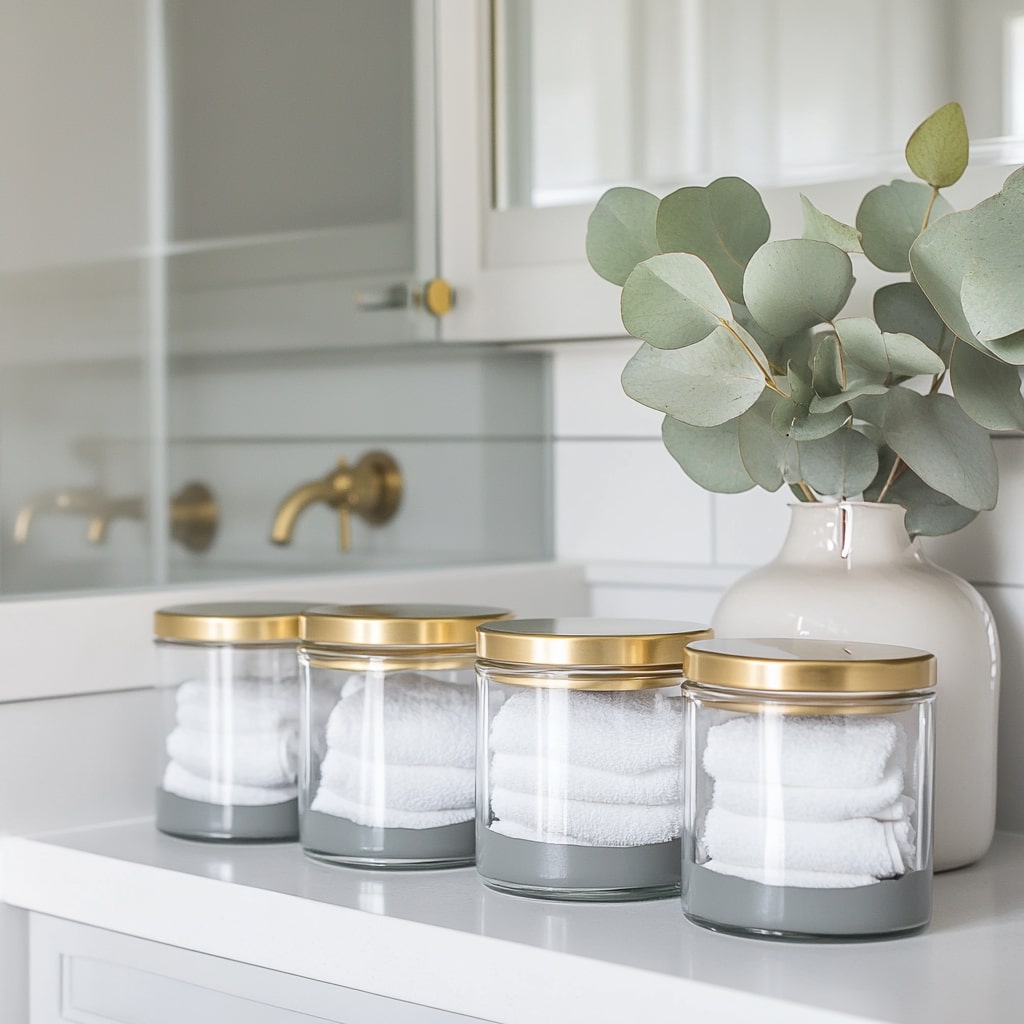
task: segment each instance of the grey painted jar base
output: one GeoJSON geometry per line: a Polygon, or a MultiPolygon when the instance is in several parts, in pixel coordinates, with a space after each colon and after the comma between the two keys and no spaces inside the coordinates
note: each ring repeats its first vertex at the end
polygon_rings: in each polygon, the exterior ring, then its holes
{"type": "Polygon", "coordinates": [[[391,828],[358,825],[347,819],[315,811],[307,811],[301,816],[300,841],[307,856],[322,862],[365,868],[400,869],[430,869],[473,865],[475,857],[474,824],[472,820],[451,825],[423,829],[391,828]]]}
{"type": "Polygon", "coordinates": [[[932,875],[930,871],[917,871],[872,885],[850,888],[817,889],[766,885],[744,879],[724,875],[701,866],[687,865],[684,872],[683,909],[685,916],[695,923],[714,930],[758,937],[807,941],[853,941],[913,934],[924,929],[930,921],[932,904],[932,875]]]}
{"type": "Polygon", "coordinates": [[[271,805],[223,805],[188,799],[158,788],[156,792],[156,828],[161,832],[181,838],[220,842],[292,841],[298,838],[298,800],[294,799],[271,805]]]}
{"type": "Polygon", "coordinates": [[[588,901],[625,901],[664,898],[679,894],[681,849],[679,840],[638,847],[600,847],[547,843],[508,837],[481,826],[477,838],[477,867],[483,881],[490,888],[515,895],[550,899],[588,901]]]}

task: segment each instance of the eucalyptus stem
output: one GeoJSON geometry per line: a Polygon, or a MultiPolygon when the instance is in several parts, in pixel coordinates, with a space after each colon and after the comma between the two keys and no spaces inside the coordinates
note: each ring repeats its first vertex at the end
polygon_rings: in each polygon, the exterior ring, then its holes
{"type": "Polygon", "coordinates": [[[721,323],[738,342],[757,367],[764,379],[766,387],[773,391],[781,397],[789,397],[785,392],[781,390],[775,382],[770,372],[770,368],[766,369],[757,358],[754,353],[729,321],[721,319],[721,323]]]}
{"type": "Polygon", "coordinates": [[[902,473],[906,466],[902,459],[897,455],[886,481],[876,500],[881,503],[897,478],[902,473]]]}
{"type": "Polygon", "coordinates": [[[927,207],[925,213],[921,229],[922,234],[926,228],[927,228],[934,205],[939,195],[939,188],[933,186],[932,193],[927,207]]]}
{"type": "Polygon", "coordinates": [[[817,503],[819,499],[817,497],[805,481],[801,480],[789,485],[792,492],[804,502],[813,503],[817,503]]]}

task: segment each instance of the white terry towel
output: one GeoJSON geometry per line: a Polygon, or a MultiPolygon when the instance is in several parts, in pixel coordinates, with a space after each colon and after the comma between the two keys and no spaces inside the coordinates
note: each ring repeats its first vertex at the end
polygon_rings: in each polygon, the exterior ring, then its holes
{"type": "Polygon", "coordinates": [[[633,847],[665,842],[678,838],[680,834],[680,807],[676,803],[648,806],[597,803],[573,800],[551,800],[496,788],[492,795],[491,803],[494,815],[503,821],[518,824],[531,832],[530,838],[548,842],[548,837],[564,837],[578,845],[619,847],[633,847]]]}
{"type": "Polygon", "coordinates": [[[843,874],[870,875],[878,879],[901,875],[905,872],[904,853],[912,848],[913,831],[909,821],[878,821],[867,817],[833,822],[804,822],[740,815],[712,806],[706,817],[703,836],[703,843],[711,859],[742,867],[813,871],[843,874]]]}
{"type": "Polygon", "coordinates": [[[230,784],[259,787],[268,787],[294,784],[297,777],[297,736],[291,731],[272,731],[260,733],[218,734],[177,726],[166,739],[166,750],[171,760],[193,775],[230,784]]]}
{"type": "Polygon", "coordinates": [[[214,686],[205,681],[191,680],[180,685],[176,692],[176,714],[178,723],[193,729],[215,732],[263,732],[279,728],[295,728],[299,715],[299,688],[296,680],[273,683],[266,681],[237,680],[230,686],[214,686]]]}
{"type": "Polygon", "coordinates": [[[166,768],[162,785],[166,791],[188,799],[220,805],[258,806],[282,803],[297,798],[297,786],[265,787],[231,784],[200,777],[192,774],[175,762],[171,762],[166,768]]]}
{"type": "Polygon", "coordinates": [[[528,689],[511,696],[495,716],[491,728],[491,748],[494,752],[563,758],[571,764],[615,772],[638,773],[662,767],[679,765],[682,730],[682,701],[680,697],[648,691],[612,693],[539,689],[528,689]]]}
{"type": "Polygon", "coordinates": [[[411,811],[373,805],[364,805],[321,787],[310,806],[310,810],[346,819],[359,825],[388,828],[422,829],[452,825],[472,820],[476,814],[473,807],[426,811],[411,811]]]}
{"type": "Polygon", "coordinates": [[[756,716],[742,716],[712,727],[708,731],[703,760],[705,770],[712,778],[754,783],[763,777],[766,763],[771,765],[770,783],[788,786],[808,785],[849,788],[878,785],[891,768],[904,768],[906,763],[906,734],[900,724],[882,716],[785,716],[764,721],[756,716]]]}
{"type": "Polygon", "coordinates": [[[615,772],[518,754],[497,753],[491,758],[490,779],[492,787],[528,794],[540,794],[551,799],[565,799],[617,804],[653,805],[679,802],[681,798],[680,768],[668,766],[635,773],[615,772]]]}
{"type": "Polygon", "coordinates": [[[358,689],[338,701],[328,718],[326,730],[327,745],[373,762],[410,765],[421,764],[473,768],[475,763],[475,689],[472,685],[448,683],[413,673],[391,675],[383,685],[358,689]]]}
{"type": "Polygon", "coordinates": [[[320,787],[357,804],[382,806],[405,811],[433,811],[460,808],[473,810],[475,797],[475,769],[440,765],[375,765],[338,749],[331,749],[320,768],[320,787]]]}
{"type": "Polygon", "coordinates": [[[854,787],[784,786],[719,779],[714,782],[713,805],[738,814],[780,818],[792,821],[838,821],[850,818],[870,817],[882,820],[898,820],[909,816],[914,810],[914,801],[902,795],[904,781],[903,772],[892,767],[877,785],[854,787]]]}
{"type": "Polygon", "coordinates": [[[880,880],[871,875],[784,869],[774,869],[747,867],[711,860],[701,866],[718,873],[774,886],[806,888],[852,888],[877,884],[880,880]]]}

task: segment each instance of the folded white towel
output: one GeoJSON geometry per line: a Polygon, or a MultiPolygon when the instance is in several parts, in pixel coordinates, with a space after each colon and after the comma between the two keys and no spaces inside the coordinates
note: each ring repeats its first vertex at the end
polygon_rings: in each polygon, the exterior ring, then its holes
{"type": "Polygon", "coordinates": [[[551,800],[496,788],[492,794],[491,803],[494,815],[503,821],[518,824],[533,832],[533,838],[543,841],[546,836],[564,837],[580,845],[619,847],[640,846],[669,841],[680,836],[680,807],[676,803],[648,806],[598,803],[574,800],[551,800]]]}
{"type": "Polygon", "coordinates": [[[682,698],[650,691],[636,692],[603,692],[538,689],[525,689],[509,698],[492,720],[490,741],[492,751],[562,759],[572,764],[620,773],[639,773],[663,767],[679,765],[682,728],[682,698]]]}
{"type": "Polygon", "coordinates": [[[475,815],[474,807],[427,811],[413,811],[382,807],[378,805],[364,805],[321,787],[310,806],[311,810],[343,818],[359,825],[388,828],[422,829],[446,826],[472,820],[475,815]]]}
{"type": "Polygon", "coordinates": [[[903,769],[906,764],[906,735],[901,724],[880,716],[786,716],[763,719],[757,716],[743,715],[708,729],[703,761],[706,772],[713,778],[744,782],[757,782],[764,776],[766,764],[771,766],[771,781],[773,785],[853,788],[878,785],[892,768],[903,769]]]}
{"type": "Polygon", "coordinates": [[[669,766],[636,773],[616,772],[523,755],[497,753],[491,758],[490,779],[492,787],[528,794],[541,794],[548,799],[566,799],[617,804],[652,805],[678,802],[681,798],[681,776],[679,768],[669,766]]]}
{"type": "Polygon", "coordinates": [[[181,684],[176,690],[176,714],[178,723],[192,729],[214,732],[262,732],[284,727],[297,728],[300,698],[297,680],[272,683],[265,681],[237,680],[230,686],[213,686],[205,681],[194,680],[181,684]]]}
{"type": "Polygon", "coordinates": [[[475,688],[471,685],[448,683],[414,673],[398,673],[388,676],[383,685],[359,688],[342,697],[331,712],[327,722],[326,733],[328,747],[344,751],[371,762],[412,765],[421,764],[473,768],[475,763],[475,688]]]}
{"type": "Polygon", "coordinates": [[[721,861],[711,860],[701,866],[718,873],[773,886],[809,888],[852,888],[877,884],[880,880],[870,875],[784,869],[766,869],[729,864],[721,861]]]}
{"type": "Polygon", "coordinates": [[[328,753],[320,768],[320,786],[355,803],[365,805],[379,805],[399,810],[414,811],[432,811],[458,808],[473,809],[475,798],[475,769],[440,765],[376,765],[333,748],[328,753]]]}
{"type": "Polygon", "coordinates": [[[905,870],[904,852],[910,853],[915,838],[909,820],[885,821],[863,818],[831,822],[790,821],[741,815],[713,806],[706,815],[702,842],[710,858],[733,865],[759,868],[814,871],[843,874],[868,875],[881,879],[902,874],[905,870]]]}
{"type": "Polygon", "coordinates": [[[169,758],[194,775],[228,784],[262,787],[294,784],[297,777],[297,738],[294,732],[281,730],[258,733],[218,734],[177,726],[166,739],[166,748],[169,758]]]}
{"type": "Polygon", "coordinates": [[[185,798],[213,804],[231,806],[258,806],[282,803],[297,798],[297,786],[264,787],[230,784],[193,775],[177,763],[171,761],[166,768],[162,783],[164,790],[185,798]]]}
{"type": "Polygon", "coordinates": [[[713,805],[738,814],[787,819],[791,821],[838,821],[850,818],[870,817],[882,820],[898,820],[909,816],[914,810],[914,801],[902,795],[904,780],[902,771],[892,768],[878,785],[855,787],[782,786],[719,779],[714,782],[713,805]]]}

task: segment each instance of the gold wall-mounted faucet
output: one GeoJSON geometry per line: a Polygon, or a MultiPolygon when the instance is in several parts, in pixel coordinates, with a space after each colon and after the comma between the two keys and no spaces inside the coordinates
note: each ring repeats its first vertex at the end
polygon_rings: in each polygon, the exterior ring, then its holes
{"type": "MultiPolygon", "coordinates": [[[[44,494],[21,507],[16,518],[13,531],[14,542],[21,544],[27,541],[32,520],[41,512],[84,516],[87,520],[86,536],[89,543],[98,544],[105,541],[110,523],[116,519],[143,520],[146,506],[141,497],[110,498],[98,489],[73,489],[44,494]]],[[[192,482],[184,486],[171,499],[170,529],[172,538],[191,551],[200,552],[209,548],[217,531],[219,516],[218,505],[212,492],[204,483],[192,482]]]]}
{"type": "Polygon", "coordinates": [[[339,512],[339,544],[342,551],[348,552],[351,547],[350,516],[355,513],[370,524],[379,525],[391,519],[400,504],[403,487],[403,479],[397,462],[387,452],[371,451],[364,454],[355,465],[350,467],[344,458],[339,459],[337,468],[323,478],[300,485],[285,497],[276,511],[269,539],[278,546],[291,543],[297,518],[309,505],[323,503],[339,512]]]}

